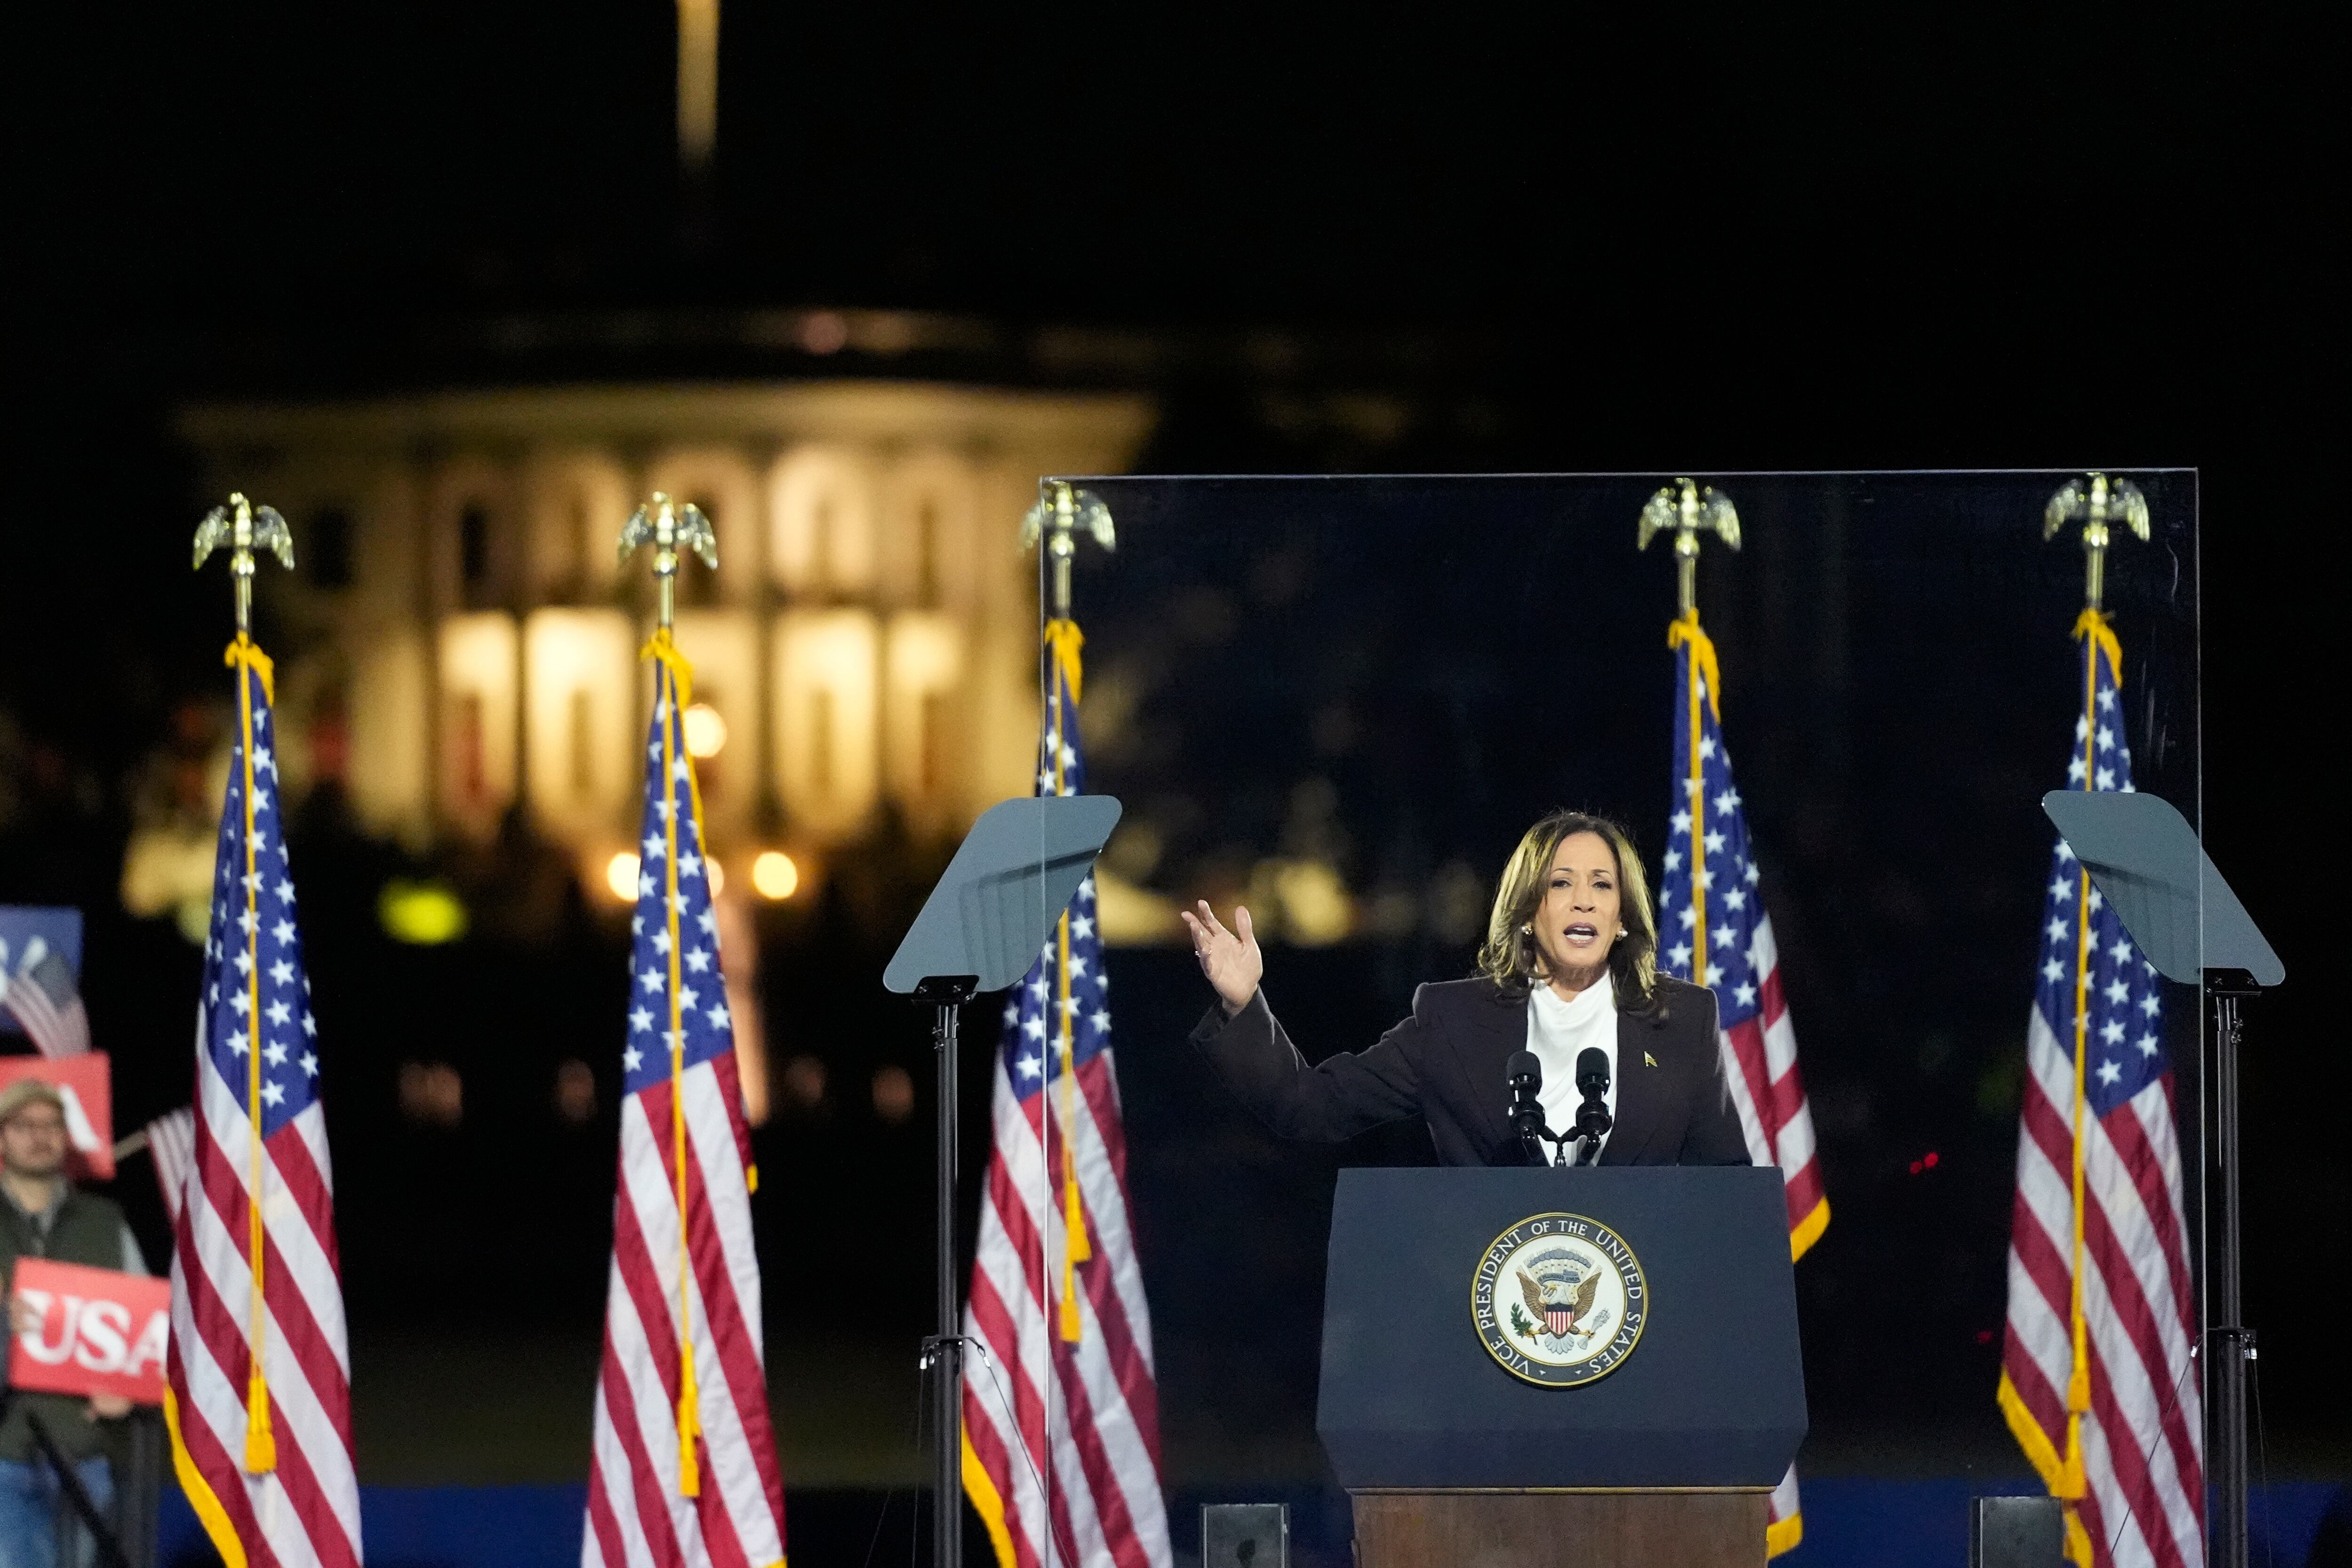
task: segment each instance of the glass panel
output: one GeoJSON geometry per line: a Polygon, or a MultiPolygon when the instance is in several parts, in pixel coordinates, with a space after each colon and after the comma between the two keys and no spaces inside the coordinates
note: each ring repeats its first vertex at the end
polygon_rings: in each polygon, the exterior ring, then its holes
{"type": "MultiPolygon", "coordinates": [[[[1592,809],[1627,825],[1656,889],[1679,804],[1674,537],[1635,551],[1636,523],[1664,476],[1079,479],[1116,517],[1117,550],[1078,549],[1073,601],[1085,638],[1084,732],[1090,788],[1119,795],[1127,811],[1099,875],[1136,1226],[1151,1305],[1171,1490],[1242,1480],[1314,1487],[1326,1474],[1313,1428],[1326,1230],[1335,1167],[1431,1162],[1430,1135],[1411,1120],[1329,1149],[1276,1142],[1227,1094],[1184,1037],[1211,999],[1174,915],[1191,899],[1250,905],[1266,945],[1266,994],[1307,1057],[1366,1047],[1409,1009],[1417,984],[1469,974],[1500,868],[1525,827],[1554,806],[1592,809]]],[[[2066,784],[2084,701],[2081,523],[2044,542],[2043,508],[2069,475],[2055,473],[1720,475],[1706,480],[1737,507],[1740,548],[1703,533],[1696,601],[1721,668],[1720,742],[1738,761],[1737,785],[1834,1218],[1797,1267],[1813,1429],[1802,1463],[1840,1470],[2024,1477],[2028,1468],[1997,1406],[2029,1019],[2052,945],[2053,832],[2039,797],[2066,784]]],[[[2154,528],[2145,543],[2116,526],[2105,559],[2105,602],[2123,658],[2113,721],[2137,784],[2200,819],[2197,482],[2189,471],[2136,472],[2154,528]]],[[[2198,1006],[2189,990],[2135,981],[2131,1005],[2154,995],[2189,1136],[2189,1212],[2197,1213],[2198,1006]]]]}

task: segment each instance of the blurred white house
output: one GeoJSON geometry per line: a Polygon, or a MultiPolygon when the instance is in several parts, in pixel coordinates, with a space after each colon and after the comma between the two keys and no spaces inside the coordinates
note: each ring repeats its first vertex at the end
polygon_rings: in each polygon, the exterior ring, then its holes
{"type": "Polygon", "coordinates": [[[186,409],[179,426],[215,495],[236,489],[287,514],[299,562],[290,579],[266,563],[260,590],[282,643],[278,691],[292,788],[305,768],[340,775],[364,826],[411,843],[488,837],[518,804],[541,832],[572,849],[592,887],[633,841],[648,685],[637,655],[651,626],[648,563],[617,561],[616,536],[634,507],[656,489],[698,504],[715,520],[720,569],[684,566],[676,634],[693,665],[701,785],[713,852],[747,868],[757,852],[836,853],[870,834],[889,810],[918,835],[953,833],[992,801],[1027,790],[1035,738],[1036,562],[1017,549],[1017,527],[1043,474],[1119,471],[1147,434],[1150,405],[1136,395],[1030,393],[922,383],[801,381],[453,391],[344,403],[215,404],[186,409]]]}

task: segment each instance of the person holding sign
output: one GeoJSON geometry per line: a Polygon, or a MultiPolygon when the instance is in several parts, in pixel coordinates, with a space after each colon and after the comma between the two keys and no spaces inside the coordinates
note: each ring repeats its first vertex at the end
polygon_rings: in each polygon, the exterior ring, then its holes
{"type": "MultiPolygon", "coordinates": [[[[69,1145],[63,1100],[51,1084],[27,1078],[0,1091],[0,1289],[10,1301],[12,1334],[39,1328],[39,1314],[16,1294],[17,1264],[25,1258],[46,1258],[144,1276],[149,1270],[119,1208],[110,1199],[76,1190],[62,1173],[69,1145]]],[[[132,1402],[118,1394],[96,1394],[85,1400],[56,1394],[10,1390],[0,1423],[0,1563],[43,1568],[57,1562],[58,1479],[38,1454],[29,1418],[37,1415],[98,1506],[109,1506],[114,1490],[100,1423],[127,1416],[132,1402]]]]}

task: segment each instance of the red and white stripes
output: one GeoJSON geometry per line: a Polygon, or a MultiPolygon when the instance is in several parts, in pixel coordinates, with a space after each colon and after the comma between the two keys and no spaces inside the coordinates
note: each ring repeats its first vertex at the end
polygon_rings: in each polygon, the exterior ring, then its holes
{"type": "Polygon", "coordinates": [[[91,1037],[86,1010],[72,972],[53,952],[28,963],[13,980],[0,973],[0,1002],[13,1014],[43,1057],[55,1059],[85,1054],[91,1049],[91,1037]]]}
{"type": "Polygon", "coordinates": [[[356,1568],[362,1557],[351,1421],[348,1345],[332,1215],[332,1181],[321,1110],[314,1103],[264,1142],[262,1210],[265,1234],[263,1365],[276,1443],[276,1468],[256,1475],[246,1467],[251,1338],[246,1168],[251,1130],[239,1102],[207,1063],[200,1063],[192,1179],[176,1220],[167,1405],[183,1484],[215,1542],[239,1543],[254,1563],[356,1568]]]}
{"type": "Polygon", "coordinates": [[[1769,915],[1758,919],[1751,941],[1760,994],[1759,1011],[1723,1028],[1721,1035],[1728,1087],[1754,1163],[1778,1165],[1784,1174],[1792,1258],[1801,1258],[1825,1227],[1829,1212],[1820,1170],[1812,1119],[1799,1068],[1796,1038],[1781,990],[1777,951],[1769,915]]]}
{"type": "Polygon", "coordinates": [[[1125,1194],[1126,1159],[1111,1054],[1107,1047],[1079,1063],[1076,1152],[1093,1260],[1079,1271],[1081,1332],[1076,1343],[1064,1340],[1056,1325],[1057,1260],[1067,1242],[1057,1173],[1061,1168],[1058,1121],[1046,1093],[1014,1094],[1002,1052],[993,1073],[994,1143],[964,1328],[985,1350],[968,1358],[964,1377],[965,1482],[1006,1568],[1110,1563],[1124,1568],[1167,1568],[1171,1559],[1161,1492],[1156,1388],[1148,1314],[1125,1194]]]}
{"type": "Polygon", "coordinates": [[[681,1383],[675,1263],[680,1245],[669,1082],[659,1080],[625,1100],[605,1342],[593,1415],[592,1474],[583,1564],[635,1568],[765,1568],[782,1560],[782,1485],[770,1426],[761,1330],[761,1293],[748,1200],[748,1142],[732,1053],[688,1068],[683,1076],[687,1136],[691,1311],[698,1419],[698,1496],[684,1496],[675,1415],[681,1383]]]}
{"type": "Polygon", "coordinates": [[[180,1215],[188,1174],[194,1163],[195,1130],[194,1109],[183,1108],[149,1123],[145,1130],[146,1146],[169,1217],[176,1225],[180,1215]]]}
{"type": "MultiPolygon", "coordinates": [[[[2201,1397],[2191,1353],[2196,1317],[2190,1285],[2172,1082],[2167,1073],[2104,1117],[2084,1116],[2084,1315],[2092,1407],[2080,1424],[2077,1562],[2195,1568],[2204,1561],[2199,1501],[2203,1497],[2201,1397]]],[[[2009,1273],[2008,1339],[2000,1399],[2014,1431],[2041,1435],[2027,1449],[2063,1496],[2068,1487],[2066,1392],[2074,1363],[2069,1298],[2074,1231],[2070,1118],[2075,1097],[2073,1063],[2037,1007],[2032,1017],[2009,1273]]]]}

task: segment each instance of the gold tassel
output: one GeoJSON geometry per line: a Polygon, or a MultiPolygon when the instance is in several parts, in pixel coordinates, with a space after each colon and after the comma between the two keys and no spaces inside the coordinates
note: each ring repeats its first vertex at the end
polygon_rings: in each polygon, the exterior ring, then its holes
{"type": "Polygon", "coordinates": [[[688,1499],[698,1498],[700,1490],[698,1463],[696,1441],[701,1431],[698,1420],[698,1396],[689,1333],[682,1345],[680,1394],[677,1410],[677,1425],[680,1450],[680,1495],[688,1499]]]}

